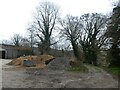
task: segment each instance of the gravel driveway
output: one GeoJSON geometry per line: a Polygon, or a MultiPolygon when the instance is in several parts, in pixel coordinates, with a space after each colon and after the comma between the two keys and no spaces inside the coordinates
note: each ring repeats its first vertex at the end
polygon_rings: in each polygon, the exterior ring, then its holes
{"type": "Polygon", "coordinates": [[[103,70],[97,67],[92,66],[88,65],[85,67],[89,68],[89,72],[87,73],[76,73],[68,72],[63,70],[55,71],[47,69],[42,69],[42,70],[34,68],[25,68],[17,66],[13,66],[3,65],[2,74],[2,86],[5,88],[118,88],[118,80],[113,79],[113,77],[109,74],[103,70]]]}

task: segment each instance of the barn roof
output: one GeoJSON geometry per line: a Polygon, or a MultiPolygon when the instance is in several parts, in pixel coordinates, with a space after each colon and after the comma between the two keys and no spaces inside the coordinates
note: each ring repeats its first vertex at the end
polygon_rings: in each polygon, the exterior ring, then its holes
{"type": "Polygon", "coordinates": [[[4,50],[9,49],[10,49],[23,50],[31,50],[31,48],[30,47],[26,47],[20,46],[19,47],[17,46],[4,44],[0,44],[1,50],[4,49],[4,50]]]}

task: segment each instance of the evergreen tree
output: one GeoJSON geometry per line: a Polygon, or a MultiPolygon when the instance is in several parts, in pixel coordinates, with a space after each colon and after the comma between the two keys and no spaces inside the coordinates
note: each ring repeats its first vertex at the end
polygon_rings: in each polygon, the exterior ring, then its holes
{"type": "Polygon", "coordinates": [[[111,48],[109,50],[109,54],[108,54],[110,62],[110,66],[120,66],[120,1],[117,6],[113,9],[113,13],[111,17],[111,23],[109,25],[108,29],[108,33],[110,40],[111,48]]]}

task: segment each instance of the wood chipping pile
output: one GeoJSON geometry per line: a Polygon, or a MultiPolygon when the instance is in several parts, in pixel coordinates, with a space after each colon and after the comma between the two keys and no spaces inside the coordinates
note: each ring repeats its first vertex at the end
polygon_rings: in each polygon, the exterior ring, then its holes
{"type": "Polygon", "coordinates": [[[30,56],[20,57],[11,61],[11,62],[6,65],[17,65],[24,66],[25,63],[24,63],[26,59],[28,62],[34,62],[35,66],[37,67],[44,68],[46,65],[47,64],[51,61],[55,59],[53,56],[49,55],[42,55],[38,56],[30,56]]]}

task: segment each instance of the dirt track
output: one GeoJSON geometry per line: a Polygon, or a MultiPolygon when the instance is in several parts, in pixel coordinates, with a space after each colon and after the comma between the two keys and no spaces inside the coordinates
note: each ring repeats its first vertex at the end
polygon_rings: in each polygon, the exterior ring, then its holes
{"type": "Polygon", "coordinates": [[[117,88],[118,86],[118,80],[113,79],[112,76],[103,70],[97,67],[92,67],[94,66],[87,65],[87,68],[89,68],[89,73],[74,73],[63,71],[64,70],[59,71],[55,71],[46,69],[44,70],[40,70],[33,68],[24,68],[12,66],[3,65],[2,75],[3,75],[2,79],[2,83],[4,88],[60,88],[58,87],[63,88],[63,87],[70,88],[117,88]]]}

